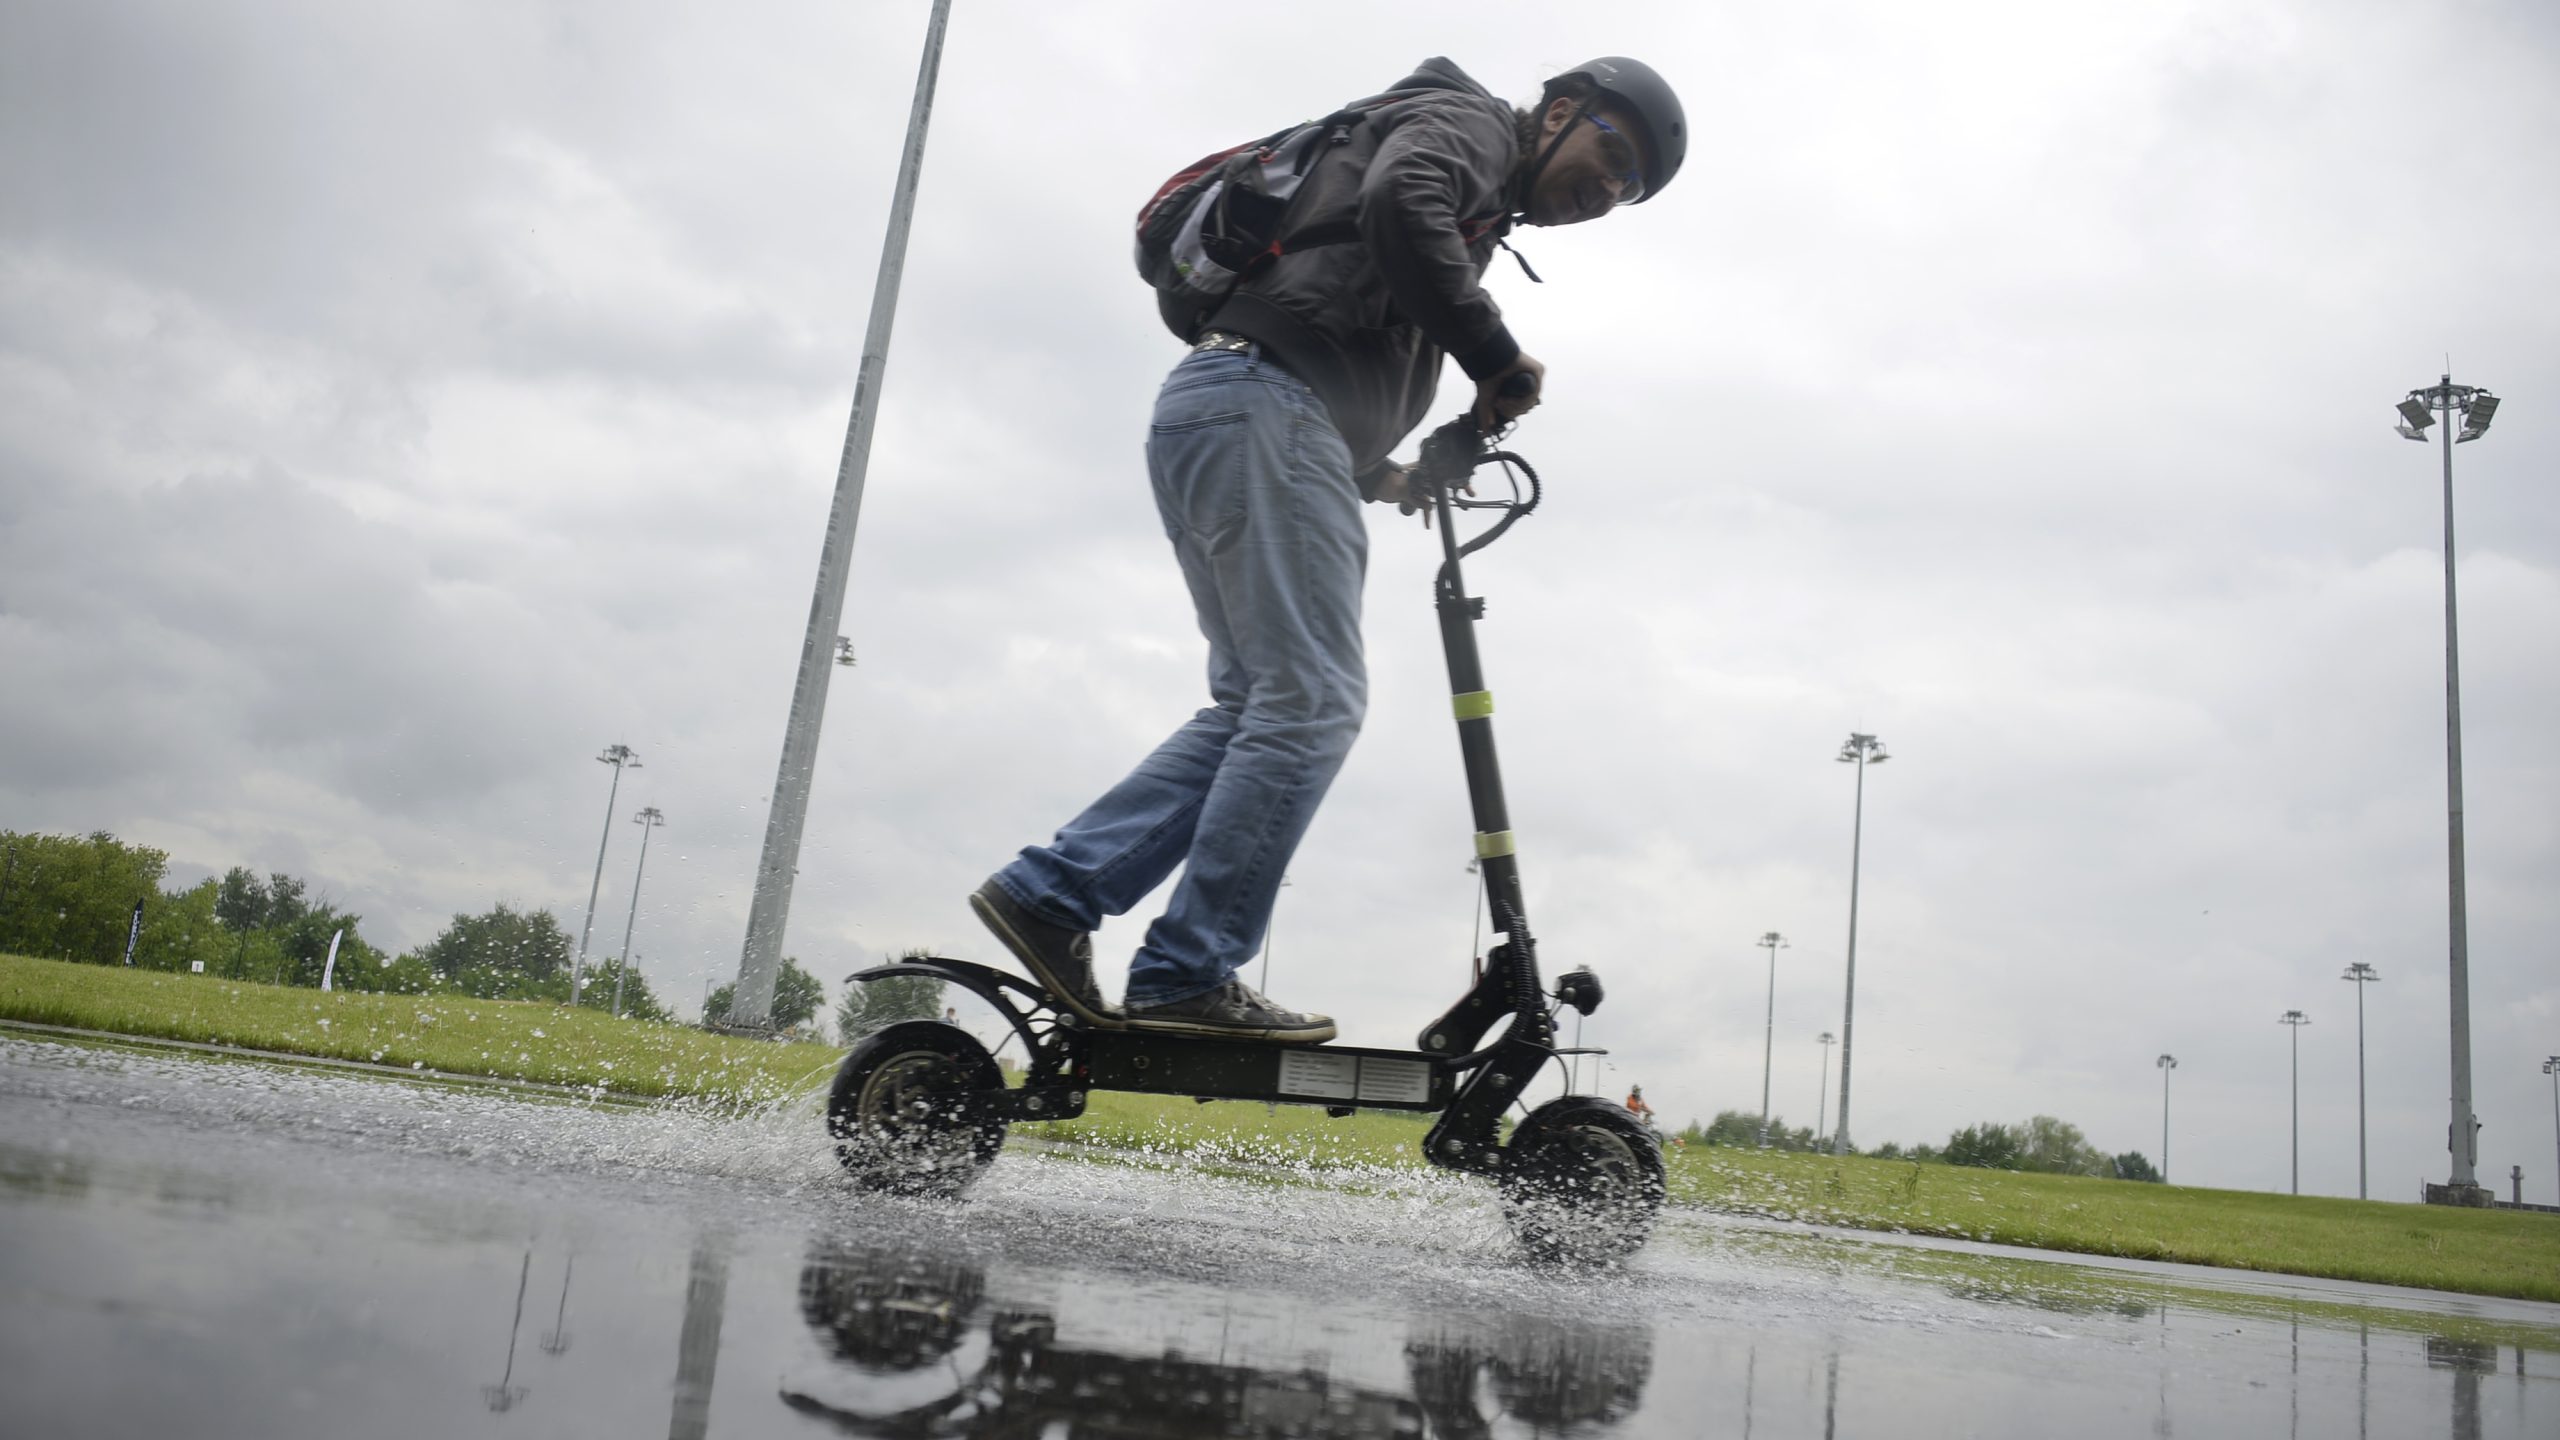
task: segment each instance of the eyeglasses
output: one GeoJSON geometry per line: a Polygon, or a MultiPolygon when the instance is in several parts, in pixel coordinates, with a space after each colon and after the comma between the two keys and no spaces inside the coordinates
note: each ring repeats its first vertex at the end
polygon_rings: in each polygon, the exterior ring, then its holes
{"type": "Polygon", "coordinates": [[[1640,163],[1640,153],[1630,137],[1586,108],[1580,112],[1580,118],[1587,120],[1611,138],[1602,147],[1603,158],[1611,163],[1626,165],[1627,169],[1616,176],[1622,186],[1616,204],[1631,204],[1642,198],[1646,190],[1640,163]]]}

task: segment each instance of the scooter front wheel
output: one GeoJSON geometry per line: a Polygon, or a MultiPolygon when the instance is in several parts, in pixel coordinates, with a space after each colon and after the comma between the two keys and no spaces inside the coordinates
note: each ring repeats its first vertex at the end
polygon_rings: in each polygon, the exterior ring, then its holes
{"type": "Polygon", "coordinates": [[[935,1020],[894,1024],[859,1041],[840,1066],[829,1094],[828,1125],[841,1164],[862,1188],[908,1194],[951,1196],[965,1190],[1000,1153],[1007,1128],[1003,1120],[988,1118],[979,1098],[1003,1089],[1003,1074],[983,1045],[960,1028],[935,1020]]]}
{"type": "Polygon", "coordinates": [[[1500,1186],[1506,1218],[1525,1249],[1537,1260],[1576,1264],[1599,1264],[1629,1255],[1644,1245],[1668,1191],[1658,1143],[1642,1121],[1622,1106],[1593,1096],[1566,1096],[1537,1107],[1516,1128],[1505,1149],[1500,1186]]]}

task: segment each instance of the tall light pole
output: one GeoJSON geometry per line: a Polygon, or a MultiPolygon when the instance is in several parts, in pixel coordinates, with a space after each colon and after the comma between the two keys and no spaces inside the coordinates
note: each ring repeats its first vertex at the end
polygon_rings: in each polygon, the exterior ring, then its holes
{"type": "Polygon", "coordinates": [[[1842,1107],[1832,1136],[1831,1153],[1836,1156],[1846,1155],[1850,1144],[1850,1119],[1855,967],[1859,874],[1862,848],[1863,774],[1869,764],[1881,764],[1890,758],[1880,740],[1875,735],[1852,732],[1836,758],[1839,762],[1856,764],[1857,775],[1853,813],[1853,846],[1843,1027],[1840,1033],[1842,1084],[1842,1107]]]}
{"type": "Polygon", "coordinates": [[[2292,1069],[2292,1193],[2299,1196],[2299,1079],[2298,1056],[2299,1029],[2310,1023],[2309,1017],[2300,1010],[2287,1010],[2279,1019],[2291,1031],[2292,1069]]]}
{"type": "Polygon", "coordinates": [[[832,670],[851,647],[839,647],[839,632],[882,377],[895,313],[950,0],[934,0],[880,261],[848,429],[841,456],[758,869],[729,1023],[748,1028],[768,1027],[801,843],[817,746],[832,670]]]}
{"type": "Polygon", "coordinates": [[[616,971],[612,1014],[615,1019],[621,1018],[624,989],[624,978],[630,964],[632,939],[636,926],[636,913],[642,880],[645,875],[645,861],[651,831],[663,825],[663,814],[655,807],[647,807],[636,813],[632,820],[643,827],[643,837],[626,926],[626,936],[616,971]]]}
{"type": "Polygon", "coordinates": [[[2169,1183],[2170,1111],[2170,1073],[2176,1069],[2179,1063],[2173,1054],[2161,1053],[2155,1063],[2162,1073],[2163,1089],[2162,1153],[2160,1171],[2163,1185],[2169,1183]]]}
{"type": "Polygon", "coordinates": [[[2365,962],[2352,962],[2341,978],[2357,985],[2359,1166],[2359,1199],[2368,1199],[2367,1178],[2366,1072],[2365,1065],[2364,1004],[2364,987],[2379,980],[2376,968],[2365,962]]]}
{"type": "Polygon", "coordinates": [[[2556,1183],[2560,1183],[2560,1054],[2547,1059],[2542,1066],[2542,1072],[2553,1077],[2555,1129],[2555,1171],[2556,1183]]]}
{"type": "Polygon", "coordinates": [[[1764,1025],[1764,1074],[1763,1101],[1758,1131],[1758,1145],[1765,1149],[1768,1144],[1771,1081],[1774,1038],[1774,973],[1776,949],[1787,947],[1788,943],[1778,931],[1765,932],[1754,944],[1769,951],[1767,1016],[1764,1025]]]}
{"type": "Polygon", "coordinates": [[[571,1005],[577,1004],[582,992],[584,958],[587,951],[605,856],[611,833],[611,820],[618,795],[618,784],[625,768],[643,768],[635,752],[626,744],[617,743],[608,747],[595,758],[614,767],[614,771],[595,870],[577,952],[573,959],[571,1005]]]}
{"type": "Polygon", "coordinates": [[[2452,445],[2479,438],[2488,428],[2500,402],[2484,388],[2454,384],[2446,372],[2438,385],[2411,391],[2397,407],[2404,421],[2396,428],[2403,437],[2423,443],[2436,415],[2464,417],[2458,436],[2449,422],[2442,437],[2442,493],[2444,548],[2448,816],[2451,1109],[2448,1137],[2452,1171],[2443,1198],[2452,1203],[2476,1203],[2485,1199],[2476,1180],[2477,1126],[2472,1107],[2467,961],[2466,893],[2459,705],[2455,534],[2453,512],[2452,445]]]}
{"type": "Polygon", "coordinates": [[[1815,1128],[1816,1143],[1820,1143],[1826,1133],[1828,1061],[1829,1048],[1835,1041],[1834,1034],[1826,1031],[1818,1035],[1818,1042],[1822,1048],[1822,1058],[1820,1082],[1818,1089],[1817,1124],[1815,1128]]]}

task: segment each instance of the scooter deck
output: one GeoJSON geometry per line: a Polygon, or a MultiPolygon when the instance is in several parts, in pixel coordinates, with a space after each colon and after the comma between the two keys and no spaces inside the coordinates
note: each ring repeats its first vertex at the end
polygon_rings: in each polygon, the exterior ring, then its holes
{"type": "Polygon", "coordinates": [[[1320,1045],[1284,1045],[1132,1031],[1093,1031],[1082,1037],[1083,1082],[1093,1089],[1322,1106],[1424,1111],[1445,1110],[1453,1095],[1452,1078],[1433,1057],[1417,1052],[1320,1045]]]}

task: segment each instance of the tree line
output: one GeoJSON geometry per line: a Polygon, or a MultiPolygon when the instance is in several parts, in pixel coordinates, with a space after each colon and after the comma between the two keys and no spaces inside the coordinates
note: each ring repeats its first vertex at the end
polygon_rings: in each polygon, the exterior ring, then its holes
{"type": "MultiPolygon", "coordinates": [[[[104,830],[76,836],[0,831],[0,952],[97,964],[130,962],[136,967],[315,989],[328,972],[333,988],[385,993],[456,993],[485,999],[570,1002],[574,941],[550,911],[501,902],[481,914],[458,914],[427,945],[393,956],[362,938],[362,917],[314,894],[305,880],[280,870],[261,875],[242,866],[184,888],[166,887],[167,852],[124,842],[104,830]],[[327,965],[332,939],[339,947],[333,973],[327,965]],[[141,928],[131,925],[136,903],[141,905],[141,928]]],[[[901,979],[850,988],[833,1016],[846,1043],[900,1019],[941,1018],[941,982],[901,979]]],[[[667,1023],[675,1017],[638,968],[623,972],[619,958],[590,956],[577,1003],[611,1012],[618,994],[623,1016],[667,1023]]],[[[771,1024],[786,1031],[809,1025],[824,1005],[823,984],[794,958],[786,957],[776,987],[771,1024]]],[[[710,992],[704,1023],[726,1023],[732,986],[710,992]]]]}
{"type": "MultiPolygon", "coordinates": [[[[204,974],[227,979],[317,988],[326,974],[333,989],[416,994],[442,990],[495,999],[568,1001],[572,942],[548,911],[499,904],[482,915],[459,915],[428,945],[394,956],[362,936],[362,916],[314,893],[306,881],[282,870],[261,875],[242,866],[183,888],[166,888],[167,853],[98,831],[82,837],[0,831],[0,951],[104,965],[130,961],[136,968],[204,974]],[[131,922],[137,902],[142,918],[137,932],[131,922]]],[[[623,1014],[659,1021],[672,1018],[637,969],[623,978],[623,1014]]],[[[581,1004],[610,1010],[618,965],[609,958],[589,968],[581,1004]]]]}
{"type": "MultiPolygon", "coordinates": [[[[2112,1155],[2089,1142],[2080,1128],[2055,1117],[2039,1115],[2017,1124],[1985,1122],[1955,1130],[1943,1146],[1924,1143],[1908,1147],[1894,1142],[1856,1153],[1879,1159],[1899,1159],[1964,1167],[2090,1176],[2157,1183],[2162,1176],[2139,1150],[2112,1155]]],[[[1757,1115],[1728,1108],[1703,1128],[1693,1121],[1679,1133],[1683,1143],[1748,1148],[1758,1145],[1759,1121],[1757,1115]]],[[[1774,1115],[1769,1123],[1768,1148],[1805,1152],[1827,1150],[1828,1138],[1815,1136],[1808,1127],[1789,1127],[1774,1115]]]]}
{"type": "Polygon", "coordinates": [[[317,986],[322,976],[332,939],[342,932],[335,983],[368,990],[406,989],[412,976],[359,934],[360,917],[312,894],[305,881],[281,871],[262,877],[242,868],[179,890],[165,889],[166,852],[125,843],[103,830],[79,837],[0,831],[0,951],[91,963],[116,964],[130,955],[136,967],[206,973],[278,984],[317,986]],[[140,930],[131,924],[139,903],[140,930]]]}

